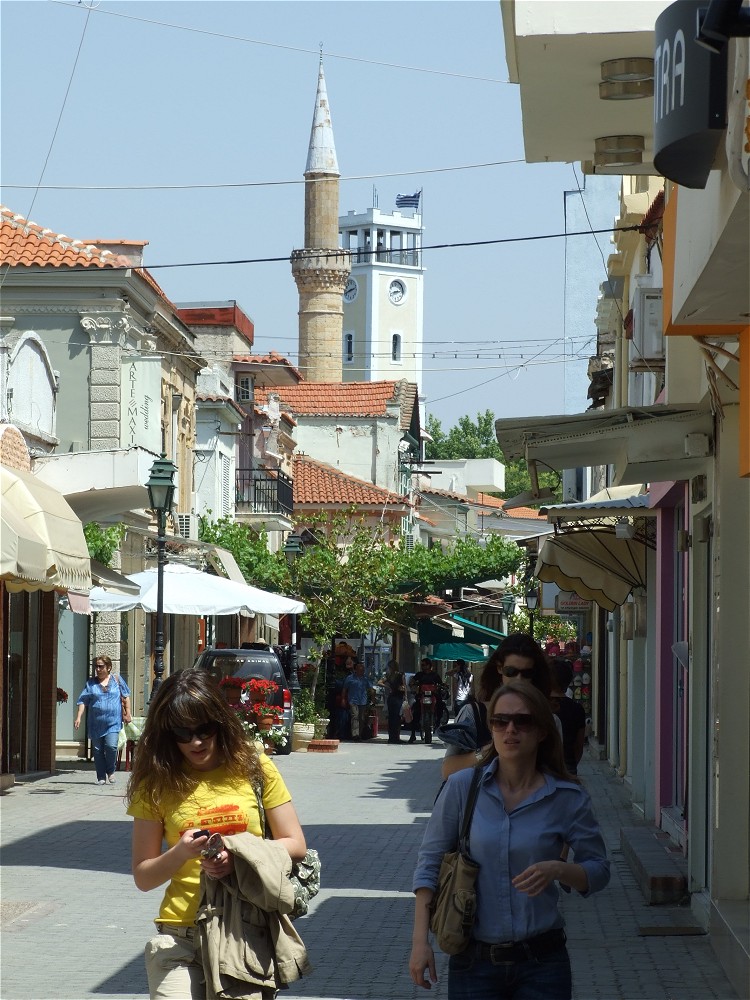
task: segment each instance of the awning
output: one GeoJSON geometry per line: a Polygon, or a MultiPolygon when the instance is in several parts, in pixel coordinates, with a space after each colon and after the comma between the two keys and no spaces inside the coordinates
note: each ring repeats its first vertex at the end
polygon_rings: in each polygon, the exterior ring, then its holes
{"type": "Polygon", "coordinates": [[[584,501],[564,504],[549,505],[540,507],[540,513],[547,516],[548,521],[559,524],[583,522],[608,524],[622,518],[647,517],[656,516],[658,510],[649,507],[649,495],[642,492],[642,486],[630,486],[608,487],[593,495],[584,501]]]}
{"type": "Polygon", "coordinates": [[[483,661],[487,658],[482,649],[476,646],[463,643],[439,643],[433,645],[432,658],[439,660],[452,660],[462,659],[468,662],[476,662],[483,661]]]}
{"type": "MultiPolygon", "coordinates": [[[[166,535],[167,552],[170,548],[185,549],[192,549],[200,551],[220,576],[225,577],[237,583],[246,584],[246,581],[232,553],[216,544],[194,539],[189,539],[179,535],[166,535]]],[[[158,538],[157,532],[133,526],[127,526],[127,534],[133,533],[157,542],[158,538]]]]}
{"type": "Polygon", "coordinates": [[[649,406],[587,411],[583,413],[496,420],[496,437],[506,459],[522,458],[529,462],[537,461],[556,470],[612,464],[615,468],[615,484],[652,482],[685,479],[705,471],[706,462],[712,451],[713,433],[713,418],[710,412],[682,407],[657,404],[649,406]]]}
{"type": "Polygon", "coordinates": [[[119,594],[138,594],[140,590],[139,586],[124,575],[104,565],[97,560],[91,559],[91,574],[93,583],[108,592],[119,594]]]}
{"type": "Polygon", "coordinates": [[[467,642],[485,644],[498,645],[501,640],[506,638],[506,634],[491,628],[483,624],[463,617],[457,614],[453,614],[449,618],[464,628],[464,637],[467,642]]]}
{"type": "Polygon", "coordinates": [[[454,631],[450,624],[444,619],[437,623],[434,619],[424,618],[419,618],[417,625],[417,629],[419,637],[419,643],[423,646],[438,643],[449,643],[453,642],[455,638],[463,638],[463,632],[460,628],[454,631]]]}
{"type": "Polygon", "coordinates": [[[593,600],[601,607],[609,611],[624,603],[634,588],[647,586],[647,549],[653,545],[652,533],[647,521],[641,521],[633,538],[618,538],[613,529],[577,527],[542,540],[534,575],[544,582],[554,583],[564,591],[572,591],[585,600],[593,600]]]}
{"type": "Polygon", "coordinates": [[[8,511],[25,524],[26,541],[40,539],[46,550],[46,569],[43,579],[28,579],[29,574],[6,577],[4,582],[9,590],[68,590],[87,591],[91,588],[90,559],[81,522],[62,495],[54,489],[43,483],[30,473],[2,466],[0,468],[0,483],[3,511],[8,511]]]}
{"type": "Polygon", "coordinates": [[[45,584],[47,579],[48,554],[46,544],[26,523],[4,499],[0,513],[0,577],[6,581],[15,578],[33,583],[45,584]]]}

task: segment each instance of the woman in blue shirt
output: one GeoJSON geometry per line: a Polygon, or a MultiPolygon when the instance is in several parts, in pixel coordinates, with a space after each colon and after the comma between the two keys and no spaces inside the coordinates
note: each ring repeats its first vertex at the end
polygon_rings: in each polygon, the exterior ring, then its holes
{"type": "Polygon", "coordinates": [[[88,708],[88,735],[91,740],[98,784],[114,783],[114,777],[119,733],[123,724],[131,721],[130,704],[130,690],[122,678],[112,674],[112,662],[108,656],[97,656],[94,662],[95,676],[88,680],[77,702],[77,713],[74,723],[75,730],[79,728],[84,710],[88,708]]]}
{"type": "MultiPolygon", "coordinates": [[[[469,947],[449,960],[448,999],[457,1000],[570,1000],[572,984],[556,881],[587,896],[605,887],[610,879],[605,847],[586,790],[565,770],[560,739],[547,698],[527,681],[507,681],[492,698],[488,717],[493,741],[481,761],[482,776],[470,830],[470,854],[479,867],[477,882],[477,912],[469,947]],[[562,861],[561,852],[566,843],[574,850],[575,862],[562,861]]],[[[473,772],[471,768],[449,776],[426,828],[413,881],[416,902],[410,974],[414,984],[428,988],[436,979],[434,954],[428,939],[430,908],[444,852],[455,850],[473,772]]]]}

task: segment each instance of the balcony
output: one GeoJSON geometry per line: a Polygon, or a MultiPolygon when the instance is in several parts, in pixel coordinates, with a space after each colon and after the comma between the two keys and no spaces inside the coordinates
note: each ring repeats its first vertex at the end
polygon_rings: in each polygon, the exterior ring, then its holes
{"type": "Polygon", "coordinates": [[[270,530],[288,530],[291,525],[291,517],[293,509],[293,484],[291,478],[283,473],[256,469],[237,469],[235,480],[235,514],[237,519],[253,524],[263,524],[270,530]]]}
{"type": "Polygon", "coordinates": [[[390,264],[421,267],[421,250],[413,249],[373,249],[369,247],[358,247],[351,252],[352,264],[368,264],[374,261],[390,264]]]}

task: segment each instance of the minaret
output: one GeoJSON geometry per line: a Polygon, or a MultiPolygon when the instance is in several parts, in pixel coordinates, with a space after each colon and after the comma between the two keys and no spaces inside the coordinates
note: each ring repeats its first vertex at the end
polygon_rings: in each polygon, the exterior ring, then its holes
{"type": "Polygon", "coordinates": [[[315,382],[342,381],[342,353],[343,293],[350,270],[350,255],[340,250],[338,222],[339,198],[339,173],[321,55],[317,92],[305,174],[305,249],[292,251],[292,271],[299,293],[299,349],[298,362],[305,379],[315,382]]]}

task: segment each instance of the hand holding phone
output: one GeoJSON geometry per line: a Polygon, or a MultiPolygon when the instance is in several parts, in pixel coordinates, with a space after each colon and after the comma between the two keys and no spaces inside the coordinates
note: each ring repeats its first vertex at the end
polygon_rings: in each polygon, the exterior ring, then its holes
{"type": "Polygon", "coordinates": [[[212,832],[208,829],[201,829],[194,832],[191,839],[197,839],[203,837],[210,837],[212,832]]]}

